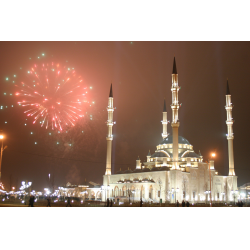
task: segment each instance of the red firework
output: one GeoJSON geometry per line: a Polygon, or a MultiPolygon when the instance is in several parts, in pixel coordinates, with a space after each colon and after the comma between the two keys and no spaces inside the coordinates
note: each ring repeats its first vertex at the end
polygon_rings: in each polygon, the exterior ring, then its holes
{"type": "Polygon", "coordinates": [[[33,117],[33,124],[40,123],[41,127],[45,126],[47,130],[50,126],[54,130],[58,130],[62,131],[66,128],[74,125],[78,119],[84,116],[82,110],[84,102],[86,102],[87,87],[83,83],[81,76],[77,75],[75,69],[60,65],[61,64],[50,63],[44,64],[35,64],[27,73],[27,80],[22,82],[18,85],[19,91],[15,94],[19,99],[18,104],[26,108],[24,112],[28,117],[33,117]]]}

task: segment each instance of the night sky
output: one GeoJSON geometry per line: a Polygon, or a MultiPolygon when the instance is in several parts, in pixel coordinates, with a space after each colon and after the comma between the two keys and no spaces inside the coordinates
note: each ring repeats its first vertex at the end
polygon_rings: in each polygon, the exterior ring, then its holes
{"type": "MultiPolygon", "coordinates": [[[[250,172],[248,158],[250,137],[248,130],[250,120],[249,114],[250,50],[250,42],[140,42],[136,41],[116,42],[0,42],[0,107],[0,128],[6,137],[3,144],[9,146],[4,150],[2,165],[2,180],[8,190],[10,185],[19,187],[22,180],[32,181],[34,190],[41,190],[48,185],[48,174],[54,175],[54,182],[56,186],[65,185],[68,181],[74,184],[83,184],[90,181],[102,184],[102,177],[105,172],[106,157],[107,111],[109,89],[112,81],[115,111],[113,131],[112,174],[119,170],[134,169],[138,154],[142,161],[146,161],[146,156],[149,150],[153,153],[157,145],[161,142],[163,101],[166,97],[168,118],[171,122],[171,76],[174,55],[176,59],[180,90],[179,95],[179,101],[182,105],[179,110],[179,135],[187,139],[193,146],[196,153],[200,150],[204,160],[208,159],[211,152],[216,152],[215,167],[221,175],[228,175],[227,133],[225,104],[226,82],[228,77],[233,106],[234,130],[234,148],[235,172],[238,177],[238,186],[250,181],[249,176],[250,172]],[[90,106],[84,104],[82,109],[88,113],[77,122],[76,126],[68,129],[68,133],[63,132],[58,134],[48,129],[42,128],[28,119],[24,113],[25,109],[17,104],[17,99],[15,95],[10,96],[9,93],[15,93],[15,87],[6,81],[6,77],[12,78],[16,74],[16,82],[21,81],[23,76],[20,72],[20,66],[24,70],[28,70],[42,53],[46,54],[43,59],[49,63],[53,61],[63,64],[67,61],[83,79],[86,86],[92,87],[88,94],[88,100],[95,103],[90,106]]],[[[171,134],[171,127],[169,123],[167,131],[171,134]]]]}

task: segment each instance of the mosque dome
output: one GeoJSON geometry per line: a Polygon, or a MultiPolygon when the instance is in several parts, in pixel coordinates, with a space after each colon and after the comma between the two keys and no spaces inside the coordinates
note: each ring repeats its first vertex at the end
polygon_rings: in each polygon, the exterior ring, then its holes
{"type": "Polygon", "coordinates": [[[164,166],[159,168],[161,169],[159,170],[164,171],[168,171],[170,168],[166,166],[164,166]]]}
{"type": "Polygon", "coordinates": [[[150,169],[148,168],[144,168],[143,167],[142,172],[150,172],[150,169]]]}
{"type": "Polygon", "coordinates": [[[123,174],[124,172],[120,170],[121,171],[117,171],[116,174],[123,174]]]}
{"type": "Polygon", "coordinates": [[[185,157],[199,158],[201,158],[201,155],[199,155],[194,152],[187,152],[185,155],[185,157]]]}
{"type": "Polygon", "coordinates": [[[153,171],[160,171],[160,167],[154,167],[150,170],[153,171]]]}
{"type": "MultiPolygon", "coordinates": [[[[173,144],[173,136],[171,135],[167,137],[159,144],[173,144]]],[[[178,143],[181,144],[186,144],[191,145],[188,140],[181,136],[178,136],[178,143]]]]}
{"type": "Polygon", "coordinates": [[[132,173],[134,171],[130,170],[125,170],[124,173],[132,173]]]}
{"type": "Polygon", "coordinates": [[[155,152],[151,157],[151,158],[160,157],[168,157],[168,155],[166,153],[162,152],[155,152]]]}
{"type": "Polygon", "coordinates": [[[137,173],[142,172],[142,169],[136,169],[132,172],[137,173]]]}

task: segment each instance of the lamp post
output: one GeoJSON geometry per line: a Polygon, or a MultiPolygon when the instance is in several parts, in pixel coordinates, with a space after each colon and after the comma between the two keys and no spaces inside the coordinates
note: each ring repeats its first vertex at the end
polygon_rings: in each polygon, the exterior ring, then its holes
{"type": "Polygon", "coordinates": [[[128,190],[129,202],[130,205],[130,198],[131,192],[129,188],[128,190]]]}
{"type": "Polygon", "coordinates": [[[102,189],[105,193],[105,206],[106,204],[106,194],[107,190],[111,189],[110,188],[109,184],[108,186],[104,186],[104,185],[101,187],[102,189]]]}
{"type": "Polygon", "coordinates": [[[167,201],[168,199],[170,204],[171,200],[171,191],[169,189],[167,192],[168,198],[167,196],[167,201]]]}
{"type": "MultiPolygon", "coordinates": [[[[110,188],[109,184],[107,187],[107,196],[109,195],[109,198],[110,198],[109,192],[110,188]]],[[[107,197],[107,198],[108,198],[108,197],[107,197]]]]}
{"type": "Polygon", "coordinates": [[[221,192],[222,199],[223,203],[225,199],[225,193],[223,192],[221,192]]]}
{"type": "MultiPolygon", "coordinates": [[[[211,201],[211,191],[207,190],[205,191],[205,194],[206,194],[206,205],[208,200],[208,194],[210,193],[210,201],[211,201]]],[[[210,203],[210,204],[212,204],[210,203]]],[[[211,206],[211,205],[210,206],[211,206]]]]}
{"type": "Polygon", "coordinates": [[[135,191],[134,190],[130,191],[132,192],[133,198],[133,204],[134,202],[135,191]]]}
{"type": "MultiPolygon", "coordinates": [[[[210,184],[210,207],[212,207],[212,203],[211,192],[211,173],[210,164],[210,160],[208,160],[209,162],[209,170],[210,184]]],[[[216,153],[213,153],[211,155],[213,159],[216,155],[214,154],[216,153]]]]}
{"type": "Polygon", "coordinates": [[[101,189],[104,191],[105,195],[105,206],[106,204],[106,186],[101,186],[101,189]]]}
{"type": "MultiPolygon", "coordinates": [[[[161,191],[162,181],[160,179],[158,182],[160,189],[159,203],[160,202],[161,202],[161,191]]],[[[162,203],[160,203],[160,204],[161,204],[162,203]]]]}
{"type": "Polygon", "coordinates": [[[238,190],[231,190],[231,192],[233,196],[235,205],[236,205],[235,198],[238,192],[238,190]]]}
{"type": "Polygon", "coordinates": [[[1,145],[1,149],[0,162],[0,184],[1,182],[1,170],[2,160],[4,148],[5,150],[7,148],[7,146],[3,147],[3,141],[4,137],[1,133],[0,136],[0,140],[2,141],[1,145]]]}
{"type": "Polygon", "coordinates": [[[172,189],[172,193],[174,193],[175,199],[175,204],[176,202],[176,193],[180,192],[179,191],[179,188],[174,189],[173,187],[172,189]]]}

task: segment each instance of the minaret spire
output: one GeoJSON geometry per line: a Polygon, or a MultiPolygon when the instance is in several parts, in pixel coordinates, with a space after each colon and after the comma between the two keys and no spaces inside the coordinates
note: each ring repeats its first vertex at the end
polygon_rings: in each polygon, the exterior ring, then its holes
{"type": "Polygon", "coordinates": [[[166,107],[165,97],[164,100],[163,112],[167,112],[166,107]]]}
{"type": "Polygon", "coordinates": [[[227,90],[226,95],[230,95],[230,88],[229,90],[228,78],[227,81],[227,90]]]}
{"type": "Polygon", "coordinates": [[[112,83],[111,82],[110,91],[109,97],[113,97],[112,87],[112,83]]]}
{"type": "Polygon", "coordinates": [[[178,77],[176,64],[175,57],[174,58],[172,76],[172,85],[171,89],[172,93],[172,102],[171,106],[172,112],[172,124],[171,122],[173,137],[173,169],[179,169],[178,158],[178,130],[180,123],[179,125],[178,118],[178,110],[180,106],[179,104],[178,97],[178,92],[180,88],[178,85],[178,77]]]}
{"type": "Polygon", "coordinates": [[[172,74],[177,74],[177,69],[175,60],[175,56],[174,58],[173,67],[172,74]]]}
{"type": "Polygon", "coordinates": [[[229,167],[229,175],[231,176],[235,176],[234,166],[234,162],[233,143],[234,136],[233,131],[233,121],[234,123],[232,116],[232,109],[233,107],[231,101],[231,96],[229,88],[228,79],[227,81],[227,85],[226,100],[226,104],[225,108],[227,113],[227,118],[226,122],[227,126],[227,131],[228,149],[229,167]]]}

